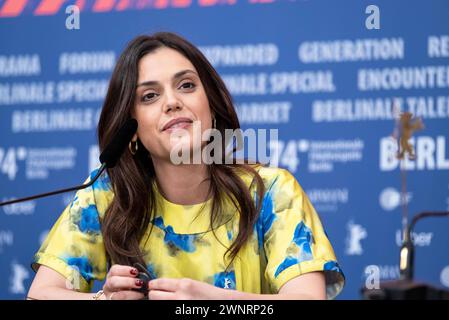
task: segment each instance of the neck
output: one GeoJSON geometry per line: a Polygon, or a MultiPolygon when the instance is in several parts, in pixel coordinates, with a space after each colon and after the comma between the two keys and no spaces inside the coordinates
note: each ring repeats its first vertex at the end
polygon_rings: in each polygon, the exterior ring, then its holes
{"type": "Polygon", "coordinates": [[[187,164],[175,165],[168,161],[152,158],[155,170],[158,187],[164,198],[173,203],[183,205],[191,205],[200,203],[207,200],[210,185],[208,169],[206,164],[187,164]]]}

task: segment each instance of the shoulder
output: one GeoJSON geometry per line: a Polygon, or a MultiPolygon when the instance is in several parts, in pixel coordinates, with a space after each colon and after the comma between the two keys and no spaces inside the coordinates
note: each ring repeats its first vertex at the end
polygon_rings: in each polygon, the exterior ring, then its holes
{"type": "Polygon", "coordinates": [[[266,184],[268,186],[272,186],[275,184],[286,183],[291,182],[297,182],[295,177],[286,169],[275,167],[260,166],[258,170],[259,175],[260,175],[266,184]]]}
{"type": "MultiPolygon", "coordinates": [[[[280,186],[286,186],[290,185],[292,187],[299,184],[295,177],[286,169],[281,168],[277,167],[272,167],[260,165],[253,165],[253,167],[259,175],[263,181],[266,189],[267,190],[273,189],[273,187],[280,186]]],[[[253,177],[244,177],[248,180],[252,180],[255,178],[253,177]]]]}
{"type": "MultiPolygon", "coordinates": [[[[109,176],[106,170],[104,170],[96,180],[91,187],[94,191],[104,191],[111,192],[112,190],[111,182],[110,181],[109,176]]],[[[89,182],[93,180],[97,175],[99,173],[100,167],[97,167],[91,171],[88,178],[86,182],[89,182]]]]}
{"type": "MultiPolygon", "coordinates": [[[[262,180],[265,188],[265,194],[269,193],[272,195],[287,196],[296,196],[304,194],[304,192],[298,181],[292,173],[286,169],[281,168],[277,167],[272,167],[260,165],[252,165],[252,168],[258,173],[262,180]]],[[[255,188],[254,181],[256,177],[248,172],[244,172],[239,174],[240,176],[250,188],[255,188]]]]}
{"type": "MultiPolygon", "coordinates": [[[[92,185],[84,189],[79,190],[76,194],[71,206],[76,205],[83,209],[90,208],[96,210],[100,216],[103,216],[113,198],[112,186],[108,175],[106,171],[103,171],[99,176],[92,185]]],[[[99,171],[99,167],[98,167],[91,171],[88,177],[84,183],[91,182],[97,175],[99,171]]]]}

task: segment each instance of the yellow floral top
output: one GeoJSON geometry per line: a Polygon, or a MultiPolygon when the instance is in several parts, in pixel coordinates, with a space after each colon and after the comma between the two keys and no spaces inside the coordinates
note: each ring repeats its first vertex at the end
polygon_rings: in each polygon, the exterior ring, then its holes
{"type": "MultiPolygon", "coordinates": [[[[344,276],[335,256],[334,252],[318,216],[308,198],[295,178],[285,169],[266,167],[259,167],[258,171],[264,182],[266,189],[262,202],[263,206],[252,234],[231,265],[227,268],[229,261],[224,255],[238,233],[239,217],[237,211],[227,202],[221,225],[214,229],[215,235],[211,232],[209,215],[212,200],[193,205],[180,205],[167,201],[156,189],[157,211],[152,222],[153,228],[149,225],[140,245],[144,254],[148,272],[154,277],[189,278],[212,284],[219,287],[254,293],[277,293],[283,284],[291,279],[308,272],[323,271],[325,275],[328,299],[332,299],[342,290],[344,283],[344,276]]],[[[107,273],[107,260],[100,225],[106,210],[113,197],[108,175],[104,172],[91,187],[78,191],[72,202],[62,213],[34,258],[33,269],[37,271],[38,265],[44,265],[60,273],[80,291],[89,292],[92,288],[94,280],[103,280],[107,273]]],[[[242,178],[250,187],[251,179],[249,175],[241,173],[242,178]]],[[[88,180],[94,177],[97,171],[95,169],[88,180]]],[[[255,191],[251,189],[256,202],[255,191]]]]}

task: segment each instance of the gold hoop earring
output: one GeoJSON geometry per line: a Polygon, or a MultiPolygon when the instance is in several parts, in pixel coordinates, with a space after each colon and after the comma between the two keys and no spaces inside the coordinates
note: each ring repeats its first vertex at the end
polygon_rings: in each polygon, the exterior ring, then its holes
{"type": "Polygon", "coordinates": [[[133,156],[137,153],[138,149],[138,145],[137,141],[130,141],[129,145],[128,146],[130,152],[133,156]]]}

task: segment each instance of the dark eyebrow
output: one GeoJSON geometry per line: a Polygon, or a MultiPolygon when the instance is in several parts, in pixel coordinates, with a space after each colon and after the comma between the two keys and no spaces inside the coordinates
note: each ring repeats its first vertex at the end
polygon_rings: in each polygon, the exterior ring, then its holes
{"type": "MultiPolygon", "coordinates": [[[[198,74],[195,71],[188,69],[177,72],[173,77],[173,79],[177,79],[188,73],[192,73],[196,75],[198,74]]],[[[158,83],[158,81],[145,81],[137,85],[137,87],[144,86],[148,86],[157,85],[158,83]]]]}

